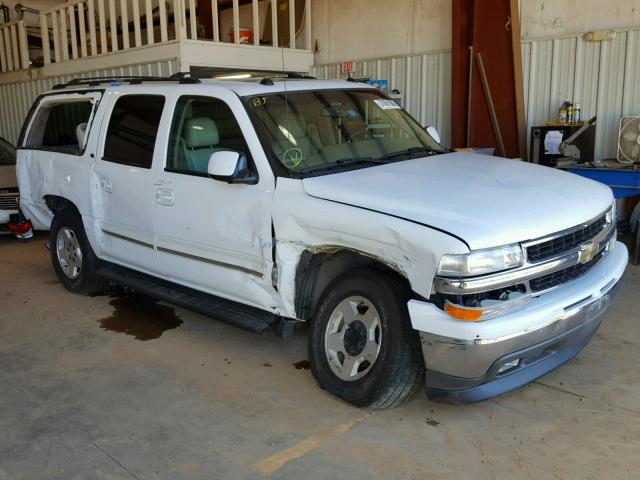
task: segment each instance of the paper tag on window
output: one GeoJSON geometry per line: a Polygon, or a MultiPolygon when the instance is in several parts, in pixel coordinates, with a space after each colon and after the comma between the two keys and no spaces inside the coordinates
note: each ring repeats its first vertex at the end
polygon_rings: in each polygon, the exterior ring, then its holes
{"type": "Polygon", "coordinates": [[[373,101],[383,110],[390,109],[401,109],[400,105],[395,101],[390,99],[377,99],[373,101]]]}

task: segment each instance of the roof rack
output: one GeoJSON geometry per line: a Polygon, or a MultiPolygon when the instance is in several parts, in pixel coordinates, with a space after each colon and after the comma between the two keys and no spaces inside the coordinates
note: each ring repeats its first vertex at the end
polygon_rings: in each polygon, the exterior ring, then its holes
{"type": "Polygon", "coordinates": [[[53,90],[62,89],[68,87],[85,85],[94,87],[104,83],[119,83],[140,84],[144,82],[176,82],[180,84],[195,84],[200,83],[200,79],[187,76],[185,73],[180,72],[169,77],[139,76],[104,76],[73,79],[63,84],[57,84],[53,86],[53,90]]]}

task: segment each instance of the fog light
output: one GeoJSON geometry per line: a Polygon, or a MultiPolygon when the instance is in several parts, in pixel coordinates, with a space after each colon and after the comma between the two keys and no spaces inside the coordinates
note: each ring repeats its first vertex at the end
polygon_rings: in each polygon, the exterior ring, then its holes
{"type": "Polygon", "coordinates": [[[518,366],[520,362],[519,358],[515,360],[513,360],[502,365],[498,371],[498,374],[506,371],[509,370],[518,366]]]}

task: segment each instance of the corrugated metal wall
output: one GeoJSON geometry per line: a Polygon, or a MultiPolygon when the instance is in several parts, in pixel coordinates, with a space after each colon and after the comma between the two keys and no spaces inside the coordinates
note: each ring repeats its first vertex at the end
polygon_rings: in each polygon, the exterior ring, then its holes
{"type": "Polygon", "coordinates": [[[53,77],[5,85],[0,85],[0,136],[15,144],[17,140],[24,119],[35,98],[40,94],[51,89],[53,85],[66,82],[78,77],[113,76],[168,76],[178,71],[178,63],[176,59],[152,63],[83,73],[77,75],[53,77]]]}
{"type": "Polygon", "coordinates": [[[583,40],[582,36],[525,41],[522,44],[527,122],[529,126],[539,125],[548,120],[557,119],[559,107],[563,101],[568,99],[582,104],[582,115],[585,120],[597,114],[596,159],[615,158],[617,153],[617,135],[620,116],[640,113],[640,30],[619,31],[615,39],[603,42],[590,42],[583,40]]]}
{"type": "MultiPolygon", "coordinates": [[[[398,89],[402,95],[402,103],[409,112],[423,125],[433,125],[439,130],[444,145],[449,145],[451,125],[450,113],[451,93],[451,51],[440,51],[408,56],[388,57],[354,62],[355,70],[354,77],[368,77],[372,79],[387,79],[389,83],[389,90],[398,89]]],[[[341,63],[323,65],[317,65],[313,67],[311,74],[319,78],[347,78],[341,71],[341,63]]]]}

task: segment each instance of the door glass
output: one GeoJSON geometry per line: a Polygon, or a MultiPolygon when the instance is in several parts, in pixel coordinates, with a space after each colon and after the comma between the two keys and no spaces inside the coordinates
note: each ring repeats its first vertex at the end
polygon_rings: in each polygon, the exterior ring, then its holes
{"type": "Polygon", "coordinates": [[[108,127],[104,151],[104,160],[142,168],[151,168],[155,144],[159,125],[165,101],[164,96],[152,95],[127,95],[118,99],[114,107],[108,127]]]}
{"type": "Polygon", "coordinates": [[[183,96],[178,101],[174,115],[171,129],[166,170],[179,173],[206,175],[210,156],[217,151],[232,151],[244,154],[250,159],[250,153],[240,127],[230,107],[223,101],[209,97],[183,96]]]}
{"type": "Polygon", "coordinates": [[[87,129],[93,108],[92,99],[81,99],[72,101],[64,100],[48,102],[39,110],[25,148],[52,150],[73,153],[83,152],[87,129]]]}

